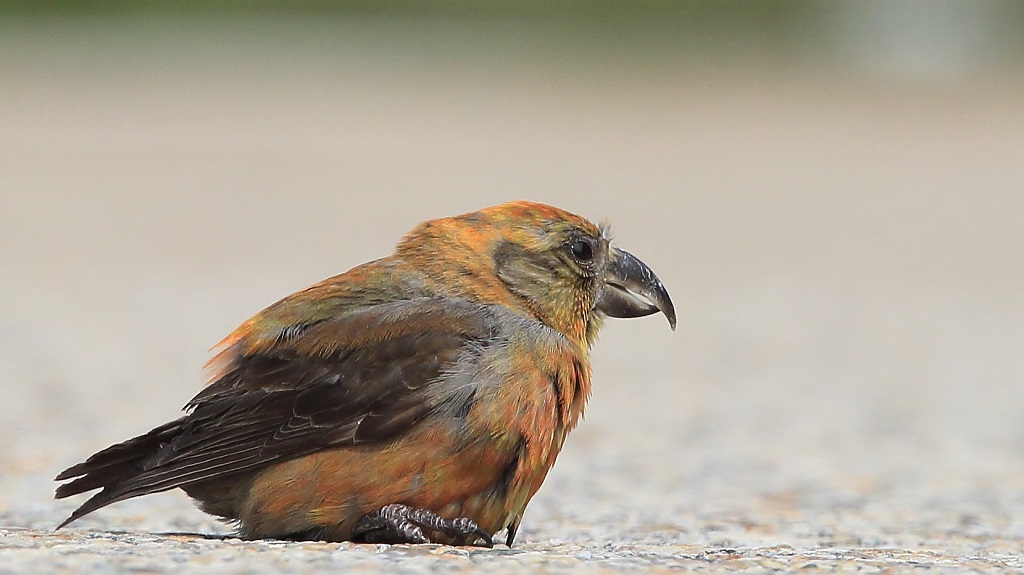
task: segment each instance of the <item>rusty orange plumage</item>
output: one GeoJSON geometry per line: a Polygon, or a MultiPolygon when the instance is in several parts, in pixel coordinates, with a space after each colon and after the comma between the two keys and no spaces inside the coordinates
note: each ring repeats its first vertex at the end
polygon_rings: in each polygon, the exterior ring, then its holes
{"type": "Polygon", "coordinates": [[[491,536],[505,529],[510,546],[526,506],[541,485],[569,433],[578,422],[590,391],[589,350],[604,317],[637,317],[661,311],[676,325],[671,299],[654,273],[635,257],[611,244],[606,231],[578,216],[541,203],[513,202],[453,217],[424,222],[407,234],[391,256],[367,263],[280,300],[241,325],[221,342],[209,365],[210,383],[186,405],[186,416],[100,452],[59,474],[58,498],[101,488],[61,525],[121,499],[181,487],[207,512],[236,522],[247,537],[399,542],[491,543],[491,536]]]}

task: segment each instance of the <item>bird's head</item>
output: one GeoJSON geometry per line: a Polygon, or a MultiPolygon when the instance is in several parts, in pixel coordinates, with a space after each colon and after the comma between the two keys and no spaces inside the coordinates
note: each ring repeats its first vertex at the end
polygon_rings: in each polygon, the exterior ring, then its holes
{"type": "Polygon", "coordinates": [[[611,244],[607,226],[597,226],[582,217],[548,205],[519,201],[504,204],[457,216],[425,222],[408,234],[399,245],[397,255],[415,263],[427,275],[433,288],[448,296],[463,297],[487,303],[498,303],[534,317],[582,345],[592,344],[604,317],[630,318],[644,316],[662,311],[674,330],[676,319],[673,305],[665,287],[649,267],[631,254],[611,244]]]}

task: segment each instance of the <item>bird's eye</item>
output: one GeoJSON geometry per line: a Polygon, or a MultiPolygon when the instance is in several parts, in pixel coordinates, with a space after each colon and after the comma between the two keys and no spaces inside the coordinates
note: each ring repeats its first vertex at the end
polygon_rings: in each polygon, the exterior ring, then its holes
{"type": "Polygon", "coordinates": [[[594,255],[593,247],[590,243],[580,239],[572,241],[569,245],[570,251],[575,259],[580,262],[589,262],[593,259],[594,255]]]}

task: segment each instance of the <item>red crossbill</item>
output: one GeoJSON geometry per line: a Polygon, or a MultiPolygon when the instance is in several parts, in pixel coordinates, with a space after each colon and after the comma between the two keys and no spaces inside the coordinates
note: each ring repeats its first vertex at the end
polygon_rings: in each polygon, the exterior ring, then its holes
{"type": "Polygon", "coordinates": [[[145,494],[181,488],[206,512],[237,523],[245,537],[342,541],[473,544],[492,545],[492,536],[504,529],[510,546],[527,507],[582,413],[591,388],[588,353],[605,316],[628,318],[663,312],[674,330],[675,314],[669,295],[656,275],[640,260],[611,244],[607,229],[551,206],[516,201],[454,217],[423,222],[402,239],[393,255],[361,265],[282,299],[248,320],[222,341],[208,364],[210,383],[186,405],[186,416],[101,451],[58,475],[57,499],[101,488],[60,526],[109,504],[145,494]]]}

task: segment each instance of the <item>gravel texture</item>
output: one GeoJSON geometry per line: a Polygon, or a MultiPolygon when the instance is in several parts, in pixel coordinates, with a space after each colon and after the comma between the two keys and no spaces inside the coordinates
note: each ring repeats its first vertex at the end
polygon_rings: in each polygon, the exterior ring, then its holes
{"type": "Polygon", "coordinates": [[[1024,572],[1024,160],[1024,101],[1018,67],[989,65],[901,75],[840,59],[809,60],[768,48],[736,47],[722,60],[680,51],[657,62],[615,47],[559,44],[561,29],[525,28],[548,52],[518,53],[520,29],[485,20],[471,24],[282,18],[261,20],[0,21],[0,197],[0,389],[0,573],[338,573],[695,571],[1024,572]],[[674,334],[661,318],[609,322],[594,350],[594,394],[587,413],[526,515],[517,546],[491,549],[240,541],[176,492],[111,505],[57,533],[52,530],[81,500],[53,501],[53,475],[86,455],[168,420],[198,390],[207,348],[255,311],[291,291],[387,252],[404,231],[420,221],[521,197],[544,201],[614,224],[618,242],[652,266],[672,292],[681,321],[674,334]]]}

